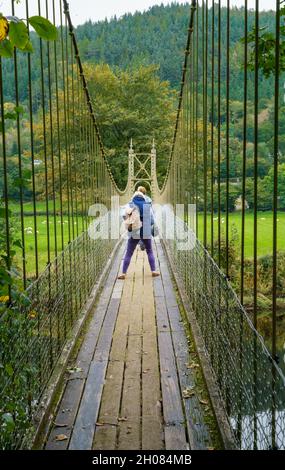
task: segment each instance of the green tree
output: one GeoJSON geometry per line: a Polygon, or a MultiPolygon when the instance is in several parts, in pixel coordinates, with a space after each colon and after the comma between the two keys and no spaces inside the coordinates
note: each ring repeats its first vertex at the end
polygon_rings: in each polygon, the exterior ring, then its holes
{"type": "MultiPolygon", "coordinates": [[[[278,186],[279,192],[278,190],[279,198],[279,209],[285,209],[285,190],[284,192],[285,184],[285,163],[282,163],[278,165],[278,186]]],[[[271,168],[268,173],[269,174],[265,176],[264,181],[264,187],[267,192],[268,196],[270,195],[272,200],[273,196],[274,172],[274,168],[271,168]]]]}
{"type": "Polygon", "coordinates": [[[119,187],[124,188],[127,180],[128,168],[127,162],[129,142],[132,137],[136,151],[149,152],[154,138],[157,148],[157,166],[158,176],[161,181],[167,166],[173,134],[174,122],[176,114],[176,94],[170,87],[168,82],[159,79],[157,66],[140,66],[137,70],[123,71],[119,69],[112,70],[107,64],[98,66],[86,65],[85,70],[97,120],[108,157],[114,173],[115,178],[119,187]]]}

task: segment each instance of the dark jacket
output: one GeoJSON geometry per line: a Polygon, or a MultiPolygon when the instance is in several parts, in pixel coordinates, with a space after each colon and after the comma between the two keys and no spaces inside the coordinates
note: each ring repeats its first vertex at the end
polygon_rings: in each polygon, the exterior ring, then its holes
{"type": "Polygon", "coordinates": [[[140,213],[140,218],[142,222],[142,226],[140,230],[140,235],[136,234],[132,232],[132,233],[131,237],[136,238],[140,236],[140,238],[151,238],[151,227],[154,223],[154,219],[152,210],[150,202],[146,201],[144,197],[139,194],[136,194],[132,199],[130,206],[135,205],[138,209],[140,213]]]}

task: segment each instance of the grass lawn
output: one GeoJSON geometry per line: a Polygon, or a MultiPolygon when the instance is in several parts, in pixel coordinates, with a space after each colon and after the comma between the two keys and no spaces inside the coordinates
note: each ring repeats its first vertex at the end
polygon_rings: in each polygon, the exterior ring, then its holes
{"type": "MultiPolygon", "coordinates": [[[[33,213],[34,209],[33,206],[33,202],[29,201],[30,202],[25,202],[23,205],[23,209],[24,213],[33,213]]],[[[20,204],[16,202],[12,201],[9,204],[9,209],[14,213],[20,213],[20,204]]],[[[46,202],[44,201],[36,201],[36,208],[38,212],[46,212],[46,202]]],[[[53,201],[50,200],[48,203],[49,211],[51,213],[53,213],[54,205],[53,201]]],[[[60,211],[60,202],[58,198],[55,203],[56,211],[60,211]]],[[[63,203],[63,211],[67,213],[68,205],[66,201],[65,200],[63,203]]],[[[75,202],[72,203],[75,205],[75,202]]]]}
{"type": "MultiPolygon", "coordinates": [[[[266,212],[259,212],[258,215],[257,232],[258,256],[264,256],[272,253],[273,219],[272,212],[268,211],[266,212]]],[[[245,258],[253,258],[253,244],[254,222],[254,216],[252,212],[246,212],[245,227],[245,258]]],[[[285,240],[284,236],[285,230],[285,212],[278,212],[277,241],[278,250],[285,251],[285,240]]],[[[229,213],[229,227],[230,239],[231,237],[231,225],[236,228],[238,236],[238,241],[240,244],[241,238],[241,212],[229,213]]],[[[203,214],[199,213],[198,218],[198,233],[199,239],[203,239],[203,214]]],[[[226,216],[223,212],[221,215],[221,231],[222,237],[225,236],[226,224],[226,216]]],[[[213,222],[214,226],[214,239],[217,240],[218,232],[218,218],[217,214],[214,214],[213,222]]],[[[210,243],[211,217],[208,214],[207,221],[207,236],[210,243]]]]}
{"type": "MultiPolygon", "coordinates": [[[[39,272],[44,270],[48,261],[48,226],[49,228],[50,258],[51,262],[55,257],[55,246],[57,242],[57,251],[60,252],[62,248],[62,231],[63,235],[64,248],[68,243],[69,239],[72,240],[78,236],[82,231],[82,218],[79,214],[77,218],[74,215],[73,222],[70,218],[70,227],[68,221],[68,217],[65,213],[63,216],[63,224],[61,227],[61,217],[57,214],[54,221],[54,216],[50,214],[47,220],[47,215],[38,215],[36,219],[37,227],[36,226],[37,236],[38,260],[39,272]],[[70,230],[70,239],[69,237],[70,230]]],[[[33,215],[24,215],[24,222],[26,262],[27,277],[33,277],[36,271],[36,258],[35,254],[36,250],[34,219],[33,215]]],[[[17,249],[17,253],[16,257],[19,268],[22,268],[22,253],[21,249],[17,249]]],[[[19,205],[14,204],[10,204],[9,208],[19,216],[19,205]]],[[[24,210],[26,213],[33,212],[33,208],[31,203],[24,204],[24,210]]],[[[37,211],[41,212],[45,211],[45,203],[41,202],[37,204],[37,211]]],[[[20,220],[19,218],[17,227],[18,237],[21,238],[21,229],[20,220]]],[[[49,210],[52,212],[52,205],[50,204],[49,210]]]]}
{"type": "MultiPolygon", "coordinates": [[[[269,210],[268,212],[259,212],[258,217],[258,256],[264,256],[272,253],[272,214],[269,210]]],[[[24,215],[25,234],[26,266],[28,278],[35,274],[35,244],[34,219],[32,215],[24,215]]],[[[47,219],[46,215],[37,215],[37,237],[38,253],[39,273],[44,269],[48,261],[47,238],[47,219]]],[[[56,217],[56,223],[55,225],[53,215],[49,215],[49,224],[50,256],[52,261],[55,256],[55,231],[54,227],[56,224],[56,236],[58,251],[61,252],[61,223],[59,214],[56,217]]],[[[245,231],[245,258],[253,258],[253,229],[254,217],[252,212],[246,212],[245,231]]],[[[279,212],[278,217],[278,250],[285,250],[285,242],[284,238],[285,228],[285,212],[279,212]]],[[[241,212],[229,213],[230,235],[231,239],[231,225],[236,228],[238,236],[238,243],[240,243],[241,237],[241,212]]],[[[67,213],[67,205],[65,202],[65,214],[63,217],[63,228],[64,246],[67,245],[69,238],[69,227],[67,213]]],[[[74,217],[74,233],[75,237],[82,232],[82,219],[79,215],[77,221],[74,217]]],[[[203,240],[203,213],[198,213],[198,234],[200,239],[203,240]]],[[[217,240],[218,228],[218,215],[214,214],[213,222],[214,224],[214,239],[217,240]]],[[[225,236],[226,217],[223,212],[221,215],[221,229],[222,237],[225,236]]],[[[9,207],[18,217],[20,208],[18,204],[11,203],[9,207]]],[[[25,213],[29,214],[33,212],[33,207],[32,203],[25,203],[24,208],[25,213]]],[[[208,213],[207,220],[207,227],[208,241],[210,242],[211,217],[208,213]]],[[[46,209],[45,202],[41,201],[37,203],[37,211],[41,213],[46,209]]],[[[19,267],[22,265],[20,249],[17,258],[19,267]]],[[[53,206],[51,202],[49,204],[49,211],[53,213],[53,206]]],[[[71,241],[73,239],[72,232],[72,223],[70,223],[71,237],[71,241]]],[[[59,212],[59,202],[57,201],[56,207],[59,212]]],[[[20,231],[20,219],[19,221],[19,233],[20,231]]]]}

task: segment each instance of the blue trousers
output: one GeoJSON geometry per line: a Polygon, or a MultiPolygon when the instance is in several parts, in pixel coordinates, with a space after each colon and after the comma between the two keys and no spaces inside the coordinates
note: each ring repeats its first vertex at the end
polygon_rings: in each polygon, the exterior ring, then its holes
{"type": "MultiPolygon", "coordinates": [[[[128,240],[126,252],[124,257],[123,268],[123,273],[126,273],[128,268],[134,251],[140,239],[138,238],[134,238],[130,237],[128,240]]],[[[155,260],[152,248],[152,241],[151,237],[146,239],[141,239],[144,243],[146,250],[151,270],[151,271],[155,271],[155,260]]]]}

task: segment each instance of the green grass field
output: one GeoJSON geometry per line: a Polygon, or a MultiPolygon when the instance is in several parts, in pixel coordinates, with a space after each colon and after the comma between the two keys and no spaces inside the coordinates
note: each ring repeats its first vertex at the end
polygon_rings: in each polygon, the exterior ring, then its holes
{"type": "MultiPolygon", "coordinates": [[[[272,212],[268,211],[269,212],[259,212],[257,226],[257,236],[258,256],[264,256],[272,253],[273,221],[272,212]]],[[[254,223],[254,216],[252,212],[247,212],[245,222],[245,258],[253,258],[253,245],[254,223]]],[[[285,212],[278,212],[277,239],[277,244],[278,250],[285,251],[285,240],[284,236],[285,230],[285,212]]],[[[229,227],[230,239],[231,237],[231,227],[234,226],[238,235],[238,244],[241,240],[241,213],[239,212],[229,213],[229,227]]],[[[203,240],[203,214],[198,214],[198,233],[199,239],[203,240]]],[[[225,237],[226,225],[226,215],[221,213],[221,231],[222,237],[225,237]]],[[[218,234],[218,217],[216,213],[213,218],[214,234],[214,239],[217,240],[218,234]]],[[[207,221],[207,236],[210,243],[211,223],[211,216],[208,214],[207,221]]]]}
{"type": "MultiPolygon", "coordinates": [[[[34,219],[33,215],[24,215],[25,251],[27,277],[33,277],[36,271],[36,263],[35,248],[37,243],[38,263],[39,272],[43,271],[48,262],[48,238],[49,242],[50,259],[51,261],[55,258],[56,252],[55,248],[56,244],[58,254],[62,249],[62,234],[65,248],[69,241],[75,239],[82,231],[83,224],[81,216],[75,217],[68,222],[67,209],[65,206],[65,212],[63,216],[63,223],[61,226],[61,218],[59,214],[54,217],[52,204],[50,202],[49,207],[50,214],[47,219],[47,215],[37,215],[36,220],[36,238],[35,233],[34,219]],[[37,242],[34,239],[37,238],[37,242]]],[[[21,238],[21,227],[20,222],[19,205],[14,204],[10,204],[9,209],[16,215],[15,220],[17,227],[18,238],[21,238]]],[[[18,267],[22,268],[22,251],[18,248],[16,258],[18,267]]],[[[24,205],[24,214],[33,213],[33,206],[31,202],[24,205]]],[[[46,207],[44,202],[37,202],[37,211],[40,213],[45,212],[46,207]]],[[[55,210],[59,211],[59,205],[58,203],[55,210]]]]}
{"type": "MultiPolygon", "coordinates": [[[[24,218],[25,236],[26,262],[27,275],[30,277],[34,275],[35,271],[35,243],[34,222],[33,212],[33,206],[31,202],[24,205],[24,210],[26,214],[24,218]]],[[[258,213],[258,256],[264,256],[272,253],[272,233],[273,229],[272,218],[272,213],[268,211],[258,213]]],[[[67,245],[69,238],[69,226],[67,214],[67,208],[65,202],[63,221],[63,226],[61,230],[61,223],[60,216],[56,214],[56,222],[54,225],[54,219],[53,215],[49,215],[49,225],[50,257],[52,261],[55,256],[55,227],[56,225],[56,236],[58,251],[59,253],[62,247],[61,232],[63,228],[64,247],[67,245]]],[[[41,272],[46,266],[48,259],[48,225],[46,215],[37,215],[37,235],[38,257],[39,271],[41,272]]],[[[249,259],[253,257],[253,239],[254,217],[253,212],[247,212],[245,226],[245,257],[249,259]]],[[[285,212],[279,212],[278,217],[278,250],[285,250],[285,241],[284,237],[285,229],[285,212]]],[[[230,237],[232,236],[231,227],[234,226],[238,237],[237,244],[240,244],[241,238],[241,212],[229,213],[230,237]]],[[[82,219],[79,215],[76,221],[74,217],[74,226],[70,222],[71,241],[73,238],[73,228],[75,237],[82,232],[82,219]]],[[[203,213],[198,213],[198,235],[201,240],[203,239],[203,213]]],[[[9,207],[15,215],[17,213],[19,237],[20,235],[20,229],[19,206],[13,203],[9,207]]],[[[217,240],[218,232],[218,217],[216,213],[213,218],[214,232],[214,239],[217,240]]],[[[221,217],[221,232],[223,238],[225,236],[226,222],[226,216],[222,212],[221,217]]],[[[208,213],[207,220],[207,235],[210,244],[211,217],[208,213]]],[[[46,207],[44,202],[37,202],[37,211],[41,213],[45,212],[46,207]]],[[[20,249],[17,255],[18,266],[21,267],[22,263],[20,249]]],[[[50,202],[48,211],[53,212],[53,206],[50,202]]],[[[56,210],[59,211],[59,204],[57,200],[56,210]]]]}
{"type": "MultiPolygon", "coordinates": [[[[23,205],[23,211],[26,213],[34,213],[33,202],[25,202],[23,205]]],[[[14,213],[20,213],[20,204],[16,202],[12,201],[9,204],[9,209],[14,213]]],[[[36,201],[36,208],[37,212],[46,212],[46,202],[44,201],[36,201]]],[[[54,204],[51,200],[48,202],[49,212],[51,212],[52,213],[54,208],[54,204]]],[[[57,211],[61,210],[60,209],[60,201],[56,199],[55,206],[57,211]]],[[[67,212],[68,205],[66,201],[64,202],[63,203],[63,212],[67,212]]]]}
{"type": "MultiPolygon", "coordinates": [[[[45,267],[48,261],[48,241],[47,216],[37,216],[37,238],[38,256],[39,272],[41,272],[45,267]]],[[[25,244],[27,267],[27,273],[29,277],[35,273],[35,245],[34,222],[33,216],[25,216],[25,244]]],[[[61,221],[59,216],[56,217],[56,224],[54,224],[54,218],[50,216],[49,219],[49,229],[50,251],[50,258],[52,261],[55,257],[55,245],[57,241],[57,249],[60,253],[62,246],[61,221]]],[[[69,228],[67,216],[63,216],[63,236],[64,246],[68,245],[69,237],[69,228]]],[[[82,233],[82,219],[78,217],[78,234],[82,233]]],[[[74,236],[76,239],[77,233],[77,221],[74,219],[74,236]]],[[[73,235],[72,224],[70,224],[71,240],[73,239],[73,235]]]]}

